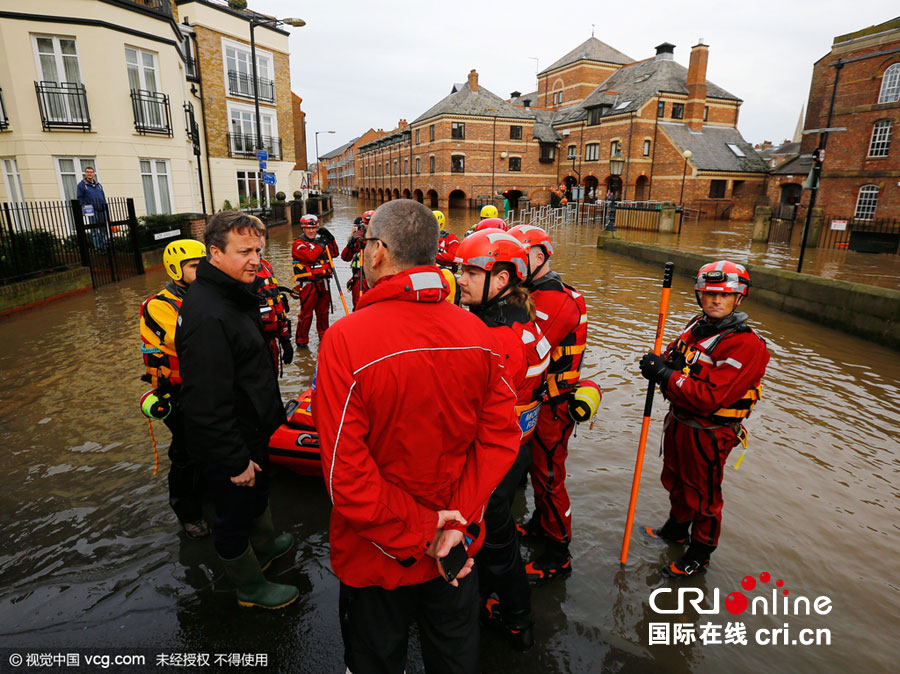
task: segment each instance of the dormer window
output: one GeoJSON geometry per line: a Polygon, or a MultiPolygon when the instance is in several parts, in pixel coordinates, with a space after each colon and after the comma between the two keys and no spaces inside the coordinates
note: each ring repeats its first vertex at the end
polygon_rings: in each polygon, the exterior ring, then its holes
{"type": "Polygon", "coordinates": [[[735,144],[731,143],[727,143],[728,148],[738,157],[746,157],[746,154],[742,151],[740,147],[735,144]]]}

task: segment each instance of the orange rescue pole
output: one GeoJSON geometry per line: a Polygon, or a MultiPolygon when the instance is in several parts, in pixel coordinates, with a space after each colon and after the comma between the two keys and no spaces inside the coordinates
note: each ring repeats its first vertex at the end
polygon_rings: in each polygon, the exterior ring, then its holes
{"type": "Polygon", "coordinates": [[[339,279],[337,278],[335,266],[329,249],[326,244],[325,248],[328,258],[330,266],[331,265],[333,273],[335,280],[335,284],[338,290],[343,306],[345,312],[345,316],[348,316],[350,312],[343,293],[339,279]]]}
{"type": "MultiPolygon", "coordinates": [[[[620,559],[622,565],[626,564],[634,517],[649,426],[655,387],[655,383],[650,382],[645,401],[645,405],[638,450],[635,467],[620,559]]],[[[674,265],[672,261],[665,264],[656,335],[653,350],[655,354],[660,354],[672,280],[674,265]]]]}

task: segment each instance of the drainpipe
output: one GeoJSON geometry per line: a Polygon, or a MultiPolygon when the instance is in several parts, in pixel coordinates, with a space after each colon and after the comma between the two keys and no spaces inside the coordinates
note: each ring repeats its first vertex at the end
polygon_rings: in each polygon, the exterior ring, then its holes
{"type": "Polygon", "coordinates": [[[661,94],[657,93],[656,119],[654,129],[653,144],[651,158],[650,177],[648,190],[647,201],[650,201],[653,187],[653,175],[655,164],[655,157],[657,141],[659,113],[658,112],[661,94]]]}

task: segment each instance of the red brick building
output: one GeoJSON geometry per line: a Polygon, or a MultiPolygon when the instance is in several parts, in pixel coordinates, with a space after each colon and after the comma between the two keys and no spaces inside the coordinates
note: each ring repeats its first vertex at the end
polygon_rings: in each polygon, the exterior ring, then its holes
{"type": "MultiPolygon", "coordinates": [[[[805,129],[845,127],[847,131],[803,135],[800,158],[806,157],[807,168],[812,151],[820,144],[826,149],[816,206],[822,206],[829,217],[868,219],[900,218],[900,155],[892,136],[900,120],[900,17],[881,24],[836,37],[829,53],[814,63],[805,129]]],[[[799,165],[794,174],[795,182],[802,183],[806,177],[799,165]]],[[[770,197],[776,186],[772,180],[769,190],[770,197]]]]}
{"type": "Polygon", "coordinates": [[[358,148],[362,172],[356,171],[360,196],[383,200],[407,196],[437,207],[476,205],[487,202],[500,191],[514,204],[524,197],[536,203],[547,203],[554,185],[582,186],[586,196],[603,198],[610,190],[621,199],[672,201],[703,210],[708,216],[748,217],[764,190],[765,164],[736,129],[740,99],[705,79],[709,47],[700,43],[693,48],[688,69],[674,61],[674,45],[660,44],[654,57],[638,62],[592,37],[540,73],[538,91],[525,96],[515,91],[507,101],[478,85],[478,73],[472,69],[465,83],[453,85],[450,94],[415,119],[409,126],[358,148]],[[621,177],[609,175],[609,159],[618,151],[626,162],[621,177]]]}

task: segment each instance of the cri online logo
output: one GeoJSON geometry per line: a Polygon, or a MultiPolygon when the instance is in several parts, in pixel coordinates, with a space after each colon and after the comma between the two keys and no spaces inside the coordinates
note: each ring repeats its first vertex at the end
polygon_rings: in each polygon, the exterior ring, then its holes
{"type": "MultiPolygon", "coordinates": [[[[811,610],[820,615],[827,615],[832,609],[830,597],[818,596],[813,600],[800,594],[791,598],[783,580],[777,578],[771,590],[771,598],[767,595],[759,595],[750,600],[743,591],[735,591],[728,594],[724,602],[725,610],[734,615],[739,615],[749,610],[751,615],[810,615],[811,610]]],[[[658,614],[682,614],[687,603],[699,614],[719,614],[719,588],[712,589],[712,607],[703,608],[705,593],[701,588],[683,587],[677,588],[678,601],[675,608],[662,608],[657,605],[657,597],[677,591],[672,588],[665,587],[655,590],[650,597],[650,606],[658,614]]],[[[749,592],[757,588],[757,578],[749,575],[740,580],[742,589],[749,592]]],[[[763,572],[758,575],[761,590],[771,581],[771,573],[763,572]]]]}

